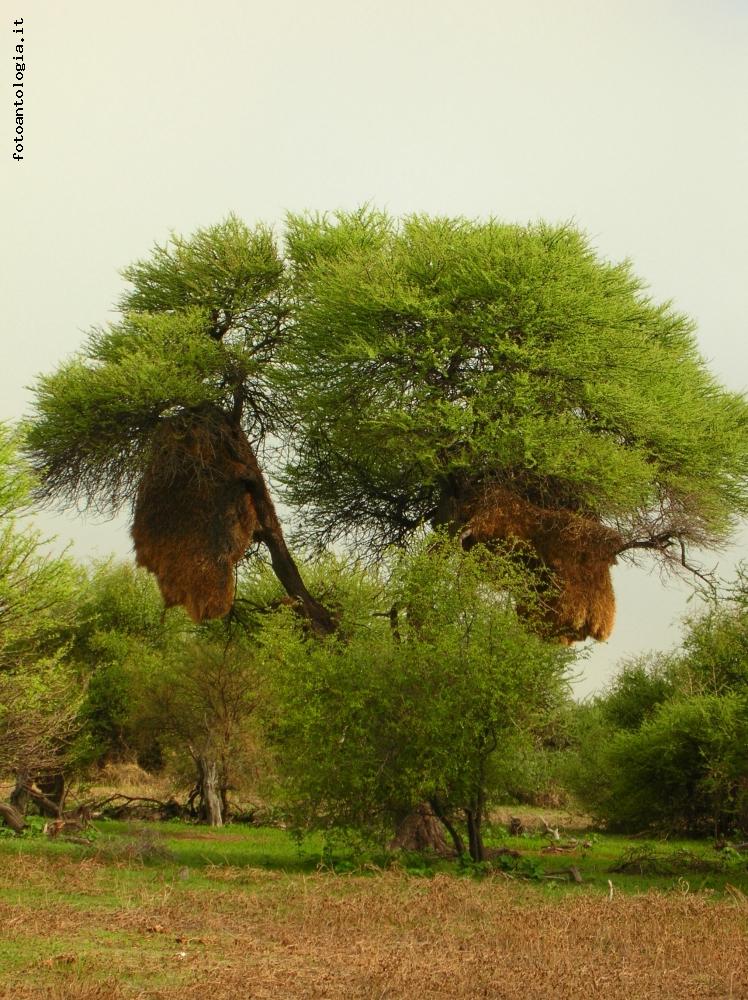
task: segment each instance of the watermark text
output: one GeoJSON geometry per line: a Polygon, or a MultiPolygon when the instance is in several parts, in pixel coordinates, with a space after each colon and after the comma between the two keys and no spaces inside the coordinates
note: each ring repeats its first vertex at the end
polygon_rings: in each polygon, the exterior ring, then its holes
{"type": "Polygon", "coordinates": [[[13,54],[14,62],[14,78],[12,84],[14,96],[13,106],[14,114],[14,123],[13,142],[14,148],[13,159],[19,162],[24,159],[24,126],[25,122],[24,105],[24,92],[26,65],[24,57],[24,18],[19,18],[13,21],[13,36],[15,49],[13,54]]]}

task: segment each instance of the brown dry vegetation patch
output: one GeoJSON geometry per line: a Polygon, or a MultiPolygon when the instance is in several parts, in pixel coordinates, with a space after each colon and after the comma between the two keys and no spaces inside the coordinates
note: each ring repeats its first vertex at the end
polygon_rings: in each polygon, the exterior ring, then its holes
{"type": "Polygon", "coordinates": [[[116,793],[120,793],[132,797],[142,797],[159,799],[164,801],[175,793],[174,782],[170,776],[163,774],[153,774],[146,771],[133,762],[113,762],[106,765],[94,774],[85,791],[85,797],[89,799],[103,798],[116,793]]]}
{"type": "Polygon", "coordinates": [[[230,609],[234,598],[234,570],[251,541],[258,524],[255,510],[246,488],[247,464],[253,458],[244,432],[216,410],[206,410],[163,420],[152,444],[153,455],[138,489],[131,532],[138,563],[155,574],[166,608],[182,604],[195,622],[224,616],[230,609]]]}
{"type": "Polygon", "coordinates": [[[622,536],[595,519],[567,510],[541,507],[496,484],[464,503],[458,515],[458,521],[467,521],[467,533],[472,543],[519,542],[528,546],[529,563],[533,568],[551,571],[555,585],[544,592],[545,616],[557,639],[570,643],[592,637],[600,641],[609,639],[615,619],[615,600],[610,571],[623,544],[622,536]]]}
{"type": "Polygon", "coordinates": [[[565,809],[530,807],[519,805],[498,808],[491,810],[490,818],[492,823],[508,827],[513,817],[519,818],[525,831],[544,833],[547,827],[557,828],[561,831],[579,831],[591,829],[593,825],[592,819],[589,815],[571,810],[565,809]]]}
{"type": "MultiPolygon", "coordinates": [[[[50,898],[29,903],[14,900],[0,904],[0,925],[8,943],[18,949],[31,944],[39,953],[14,971],[0,971],[3,995],[20,999],[42,997],[96,998],[100,997],[203,998],[207,990],[212,998],[366,998],[506,998],[575,1000],[588,996],[614,999],[748,997],[747,908],[744,899],[718,903],[701,896],[681,893],[607,897],[585,893],[553,900],[528,887],[496,878],[480,882],[444,875],[425,881],[394,872],[365,878],[318,875],[293,877],[256,870],[233,869],[212,885],[153,883],[132,891],[124,906],[72,906],[50,898]]],[[[31,883],[69,889],[87,884],[89,893],[104,893],[110,873],[103,867],[41,863],[42,871],[29,875],[31,883]]]]}

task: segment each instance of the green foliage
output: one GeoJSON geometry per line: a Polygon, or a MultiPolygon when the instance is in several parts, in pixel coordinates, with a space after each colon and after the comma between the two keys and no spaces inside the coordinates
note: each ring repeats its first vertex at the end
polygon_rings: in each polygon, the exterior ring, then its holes
{"type": "MultiPolygon", "coordinates": [[[[331,551],[316,554],[303,562],[304,575],[310,589],[325,606],[333,610],[338,617],[336,631],[339,639],[346,640],[356,629],[370,626],[372,613],[384,614],[384,582],[374,573],[369,573],[363,564],[354,559],[341,557],[331,551]]],[[[270,613],[283,606],[290,607],[291,603],[269,564],[259,557],[242,565],[238,581],[237,593],[231,619],[250,636],[257,636],[266,624],[270,613]]],[[[214,633],[217,625],[213,624],[206,626],[214,633]]]]}
{"type": "Polygon", "coordinates": [[[145,750],[155,741],[169,760],[172,773],[188,787],[197,786],[205,808],[201,768],[206,762],[216,767],[217,792],[221,793],[225,813],[229,788],[246,793],[267,790],[272,772],[272,761],[263,741],[258,720],[258,710],[263,698],[256,649],[237,633],[230,637],[216,638],[197,634],[187,638],[159,658],[158,669],[140,675],[135,714],[138,742],[145,750]]]}
{"type": "MultiPolygon", "coordinates": [[[[109,636],[114,644],[116,636],[127,636],[157,647],[165,645],[189,627],[186,617],[177,609],[165,614],[156,584],[151,574],[128,563],[107,560],[93,564],[81,606],[83,620],[76,637],[76,652],[80,658],[96,652],[107,640],[102,637],[109,636]],[[86,650],[89,644],[93,644],[94,649],[86,650]]],[[[120,654],[113,649],[114,656],[120,654]]]]}
{"type": "MultiPolygon", "coordinates": [[[[563,649],[543,642],[519,623],[512,604],[515,598],[531,600],[525,583],[507,561],[479,550],[463,555],[452,541],[433,542],[397,562],[386,585],[360,570],[354,593],[381,592],[380,606],[343,639],[339,636],[310,643],[289,614],[271,620],[261,638],[277,708],[271,733],[278,750],[286,792],[300,826],[351,828],[385,836],[392,833],[393,825],[422,800],[437,800],[445,813],[481,807],[501,786],[492,769],[492,759],[518,730],[529,730],[563,696],[563,677],[570,655],[563,649]],[[505,585],[499,593],[494,589],[497,579],[505,585]]],[[[351,617],[361,618],[355,600],[342,606],[343,631],[351,617]]]]}
{"type": "MultiPolygon", "coordinates": [[[[545,739],[549,727],[545,710],[537,721],[537,725],[532,732],[518,731],[507,736],[490,760],[490,779],[495,800],[503,804],[520,803],[558,808],[567,804],[569,796],[567,788],[562,779],[565,751],[548,744],[545,739]]],[[[556,714],[551,705],[547,713],[553,728],[556,714]]]]}
{"type": "Polygon", "coordinates": [[[36,414],[28,429],[27,450],[42,482],[43,495],[69,502],[85,502],[111,511],[132,500],[140,477],[150,458],[154,432],[163,417],[212,406],[230,412],[241,407],[247,431],[258,440],[274,427],[278,414],[272,391],[272,363],[285,320],[286,307],[280,290],[283,269],[270,233],[262,226],[252,231],[232,216],[222,224],[198,231],[188,241],[174,235],[165,247],[156,246],[150,259],[137,262],[123,272],[135,287],[121,300],[125,313],[119,322],[91,332],[81,353],[52,374],[39,379],[36,389],[36,414]]]}
{"type": "Polygon", "coordinates": [[[230,215],[226,220],[216,225],[199,230],[188,240],[174,233],[166,245],[155,245],[150,258],[136,262],[123,270],[123,275],[134,287],[121,298],[122,312],[142,312],[183,311],[196,308],[211,313],[223,313],[233,319],[257,308],[257,303],[277,290],[283,270],[270,229],[260,225],[253,231],[234,215],[230,215]]]}
{"type": "Polygon", "coordinates": [[[722,850],[717,858],[706,858],[686,848],[669,849],[651,844],[643,844],[628,848],[610,868],[610,872],[655,876],[693,876],[706,873],[745,874],[746,860],[736,852],[728,850],[722,850]]]}
{"type": "Polygon", "coordinates": [[[86,752],[77,718],[82,694],[81,686],[65,661],[68,644],[77,622],[78,604],[83,577],[69,560],[45,554],[41,538],[22,518],[30,509],[30,494],[34,481],[18,455],[18,437],[5,426],[0,426],[0,627],[0,774],[7,776],[15,772],[74,765],[86,752]]]}
{"type": "Polygon", "coordinates": [[[118,757],[126,754],[133,744],[132,724],[135,701],[134,680],[130,666],[121,662],[113,661],[102,663],[89,679],[86,690],[86,695],[81,714],[99,756],[118,757]]]}
{"type": "Polygon", "coordinates": [[[632,731],[638,729],[644,721],[651,717],[656,708],[676,693],[676,669],[672,661],[664,657],[642,657],[624,663],[621,669],[600,701],[600,710],[603,718],[611,727],[632,731]]]}
{"type": "Polygon", "coordinates": [[[20,773],[33,775],[41,772],[76,771],[89,762],[91,755],[90,740],[80,718],[84,690],[73,671],[59,654],[49,659],[37,659],[0,674],[0,775],[7,777],[20,773]]]}
{"type": "MultiPolygon", "coordinates": [[[[250,640],[249,619],[195,626],[179,608],[164,612],[156,585],[150,574],[126,564],[107,561],[93,566],[81,602],[82,620],[71,642],[70,658],[86,690],[77,714],[95,759],[132,757],[168,765],[171,775],[190,787],[196,782],[196,765],[200,758],[217,762],[220,789],[258,787],[271,767],[253,718],[260,694],[255,651],[250,640]]],[[[270,580],[258,569],[254,597],[268,597],[270,580]]]]}
{"type": "Polygon", "coordinates": [[[500,855],[488,866],[489,872],[492,867],[511,874],[512,876],[534,881],[542,880],[546,870],[540,859],[529,857],[522,857],[516,858],[510,855],[500,855]]]}
{"type": "Polygon", "coordinates": [[[748,831],[748,669],[747,662],[745,582],[742,573],[729,601],[714,599],[702,615],[692,618],[680,653],[627,664],[607,693],[578,711],[577,755],[567,764],[567,778],[585,807],[612,828],[624,830],[664,829],[724,835],[734,830],[748,831]]]}
{"type": "Polygon", "coordinates": [[[0,425],[0,671],[12,669],[38,656],[52,653],[63,644],[76,618],[80,575],[70,560],[45,554],[39,533],[22,520],[30,509],[33,479],[18,453],[18,436],[5,426],[0,425]]]}
{"type": "Polygon", "coordinates": [[[86,684],[85,698],[81,707],[81,718],[99,757],[123,757],[136,750],[145,751],[150,737],[145,734],[141,719],[142,689],[148,677],[161,671],[168,654],[194,630],[180,610],[164,614],[156,584],[148,573],[126,564],[107,561],[93,565],[81,602],[81,622],[73,638],[70,654],[86,684]]]}
{"type": "Polygon", "coordinates": [[[585,512],[619,528],[627,545],[646,541],[666,552],[664,539],[711,544],[724,539],[737,516],[748,511],[745,399],[720,388],[697,353],[691,321],[670,307],[652,302],[628,263],[614,264],[598,259],[585,236],[572,227],[410,216],[398,223],[383,213],[365,209],[331,216],[289,216],[283,255],[266,227],[249,228],[234,216],[185,238],[176,235],[122,272],[133,286],[122,298],[123,320],[91,334],[81,355],[38,382],[36,415],[29,432],[29,450],[47,496],[93,503],[109,510],[130,499],[150,453],[154,430],[163,417],[209,405],[242,415],[246,430],[256,442],[274,431],[294,450],[286,475],[290,501],[305,508],[304,535],[318,543],[349,535],[381,550],[410,537],[421,525],[448,521],[444,503],[467,489],[497,480],[542,503],[585,512]]]}
{"type": "Polygon", "coordinates": [[[0,839],[12,840],[17,842],[17,838],[23,838],[27,840],[44,838],[44,840],[48,840],[47,836],[44,832],[44,827],[47,822],[45,818],[39,815],[24,816],[25,826],[18,834],[9,827],[5,825],[0,825],[0,839]]]}
{"type": "Polygon", "coordinates": [[[612,265],[597,258],[585,237],[570,226],[512,225],[411,215],[399,224],[379,212],[290,217],[287,242],[299,296],[288,351],[287,386],[304,424],[287,478],[290,501],[305,505],[307,536],[323,543],[347,534],[380,548],[444,517],[443,500],[472,485],[498,480],[552,505],[586,511],[618,526],[627,542],[666,535],[707,544],[724,537],[735,515],[748,511],[746,431],[748,412],[744,398],[719,388],[697,353],[691,321],[667,305],[653,304],[628,263],[612,265]]]}
{"type": "Polygon", "coordinates": [[[36,389],[36,419],[27,429],[27,448],[33,463],[43,481],[45,494],[70,501],[81,500],[112,511],[133,498],[137,484],[150,458],[153,435],[161,417],[183,409],[192,410],[211,405],[230,406],[235,388],[248,376],[248,362],[240,349],[215,341],[206,335],[206,315],[195,310],[177,315],[128,315],[119,323],[91,334],[82,353],[52,374],[39,379],[36,389]]]}
{"type": "Polygon", "coordinates": [[[688,630],[683,643],[683,655],[680,662],[684,688],[694,692],[722,694],[732,691],[748,691],[748,578],[745,567],[739,567],[735,583],[725,595],[712,595],[705,611],[687,621],[688,630]]]}
{"type": "MultiPolygon", "coordinates": [[[[119,322],[91,332],[80,354],[37,384],[37,414],[28,429],[27,448],[45,496],[115,509],[133,498],[167,419],[215,409],[239,421],[255,446],[278,434],[291,457],[285,476],[289,500],[305,509],[300,538],[322,545],[345,536],[381,553],[459,519],[459,505],[494,483],[535,503],[574,512],[619,530],[624,550],[654,549],[667,558],[690,543],[716,545],[748,509],[748,409],[744,397],[721,389],[697,353],[691,321],[668,305],[653,302],[629,265],[601,261],[584,235],[570,226],[519,225],[414,216],[397,223],[382,212],[290,217],[284,257],[266,227],[250,229],[233,216],[186,239],[175,236],[123,272],[130,283],[119,322]]],[[[315,643],[263,566],[242,582],[235,612],[225,625],[194,629],[178,613],[161,618],[156,591],[144,576],[100,567],[93,573],[75,630],[76,573],[63,562],[39,558],[38,540],[13,520],[31,486],[7,435],[0,439],[0,511],[4,511],[0,581],[0,668],[19,670],[46,651],[56,665],[63,637],[88,688],[81,716],[99,747],[126,749],[158,734],[178,755],[220,757],[226,783],[231,766],[250,759],[260,681],[257,654],[233,634],[238,622],[259,643],[275,699],[273,741],[283,752],[287,789],[300,824],[382,831],[424,798],[448,814],[480,815],[491,798],[540,777],[543,739],[561,700],[568,653],[544,643],[516,619],[517,605],[532,625],[536,586],[500,554],[462,554],[438,537],[378,575],[327,557],[311,570],[312,588],[337,616],[337,634],[315,643]]],[[[729,743],[742,734],[746,659],[745,602],[695,622],[678,662],[631,664],[608,695],[580,713],[579,793],[612,823],[729,824],[740,820],[745,765],[729,743]],[[658,788],[672,788],[670,811],[651,807],[658,788]],[[676,795],[678,774],[691,799],[676,795]]],[[[278,528],[272,559],[286,556],[278,528]]]]}
{"type": "Polygon", "coordinates": [[[394,768],[381,765],[394,763],[399,751],[394,732],[396,721],[388,725],[382,709],[393,689],[387,679],[397,677],[392,641],[385,620],[375,620],[369,630],[357,632],[350,643],[341,643],[335,638],[309,641],[290,611],[271,619],[261,638],[276,708],[268,725],[270,738],[277,751],[284,778],[283,800],[289,803],[298,825],[328,827],[376,829],[389,828],[390,816],[382,814],[396,802],[401,809],[411,790],[399,787],[399,777],[394,768]]]}
{"type": "Polygon", "coordinates": [[[684,830],[693,833],[726,834],[737,828],[745,828],[748,818],[748,764],[745,748],[748,737],[748,698],[733,694],[724,696],[695,696],[684,701],[673,701],[664,705],[635,732],[617,734],[611,742],[604,760],[612,777],[609,797],[603,806],[610,828],[643,829],[654,827],[684,830]]]}

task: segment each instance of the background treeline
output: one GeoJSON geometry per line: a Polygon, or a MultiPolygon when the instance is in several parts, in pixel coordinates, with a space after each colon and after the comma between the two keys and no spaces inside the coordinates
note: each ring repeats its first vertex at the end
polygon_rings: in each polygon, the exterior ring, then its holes
{"type": "Polygon", "coordinates": [[[458,851],[482,859],[481,824],[497,803],[577,804],[609,828],[627,831],[664,830],[727,836],[748,830],[748,586],[745,576],[686,624],[681,650],[627,662],[604,694],[580,704],[571,699],[568,680],[575,667],[575,653],[532,632],[534,591],[530,577],[500,553],[458,551],[450,540],[432,535],[374,570],[331,556],[306,564],[307,577],[340,619],[335,634],[320,640],[289,604],[272,572],[258,563],[241,579],[233,612],[225,620],[195,625],[180,608],[165,612],[152,576],[125,563],[106,562],[83,568],[67,558],[51,558],[23,517],[29,507],[30,478],[18,459],[13,434],[5,430],[0,465],[2,540],[0,567],[0,768],[16,812],[49,811],[86,798],[86,786],[107,762],[131,762],[170,779],[180,812],[216,824],[251,810],[302,830],[354,831],[385,841],[425,802],[458,851]]]}

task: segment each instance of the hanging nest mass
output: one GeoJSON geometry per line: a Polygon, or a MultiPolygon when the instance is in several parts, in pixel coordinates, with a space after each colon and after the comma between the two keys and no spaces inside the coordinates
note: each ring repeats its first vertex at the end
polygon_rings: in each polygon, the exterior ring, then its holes
{"type": "Polygon", "coordinates": [[[230,610],[234,597],[236,564],[244,556],[259,524],[246,484],[252,452],[243,430],[218,411],[199,411],[163,419],[154,438],[151,457],[136,494],[132,532],[137,563],[155,574],[166,608],[182,604],[195,622],[223,616],[230,610]]]}
{"type": "Polygon", "coordinates": [[[602,641],[610,637],[615,619],[615,600],[610,571],[623,544],[621,536],[595,519],[568,510],[543,508],[500,486],[492,486],[464,506],[462,517],[468,519],[462,536],[465,547],[478,543],[523,543],[533,568],[550,576],[548,585],[541,588],[543,616],[553,635],[567,644],[590,637],[602,641]]]}

